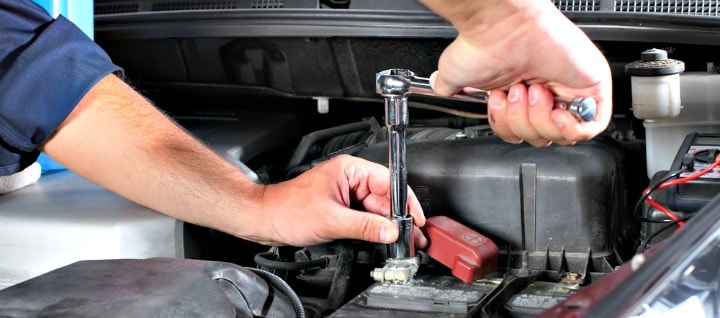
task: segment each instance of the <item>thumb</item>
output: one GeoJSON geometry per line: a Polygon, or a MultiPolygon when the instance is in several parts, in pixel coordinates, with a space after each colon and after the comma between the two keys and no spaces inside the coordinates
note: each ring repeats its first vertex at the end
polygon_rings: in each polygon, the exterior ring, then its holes
{"type": "Polygon", "coordinates": [[[463,88],[463,87],[456,86],[447,81],[443,79],[442,75],[439,71],[435,71],[430,75],[429,80],[431,86],[436,94],[443,96],[451,96],[455,94],[463,88]]]}
{"type": "Polygon", "coordinates": [[[335,220],[337,225],[336,230],[333,234],[337,238],[359,239],[370,242],[387,244],[392,243],[397,241],[399,231],[396,224],[384,217],[376,214],[349,209],[345,209],[340,215],[343,215],[335,220]]]}

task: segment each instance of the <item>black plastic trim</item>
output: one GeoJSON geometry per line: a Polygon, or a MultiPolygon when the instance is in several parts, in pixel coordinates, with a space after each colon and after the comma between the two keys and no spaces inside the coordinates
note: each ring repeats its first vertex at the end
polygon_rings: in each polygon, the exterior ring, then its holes
{"type": "Polygon", "coordinates": [[[386,37],[413,38],[417,37],[452,38],[456,36],[456,31],[449,23],[432,13],[419,11],[404,12],[400,11],[364,11],[360,10],[344,11],[320,10],[235,10],[231,11],[187,12],[164,12],[121,14],[96,16],[96,36],[108,39],[188,38],[197,37],[335,37],[339,36],[356,37],[386,37]]]}
{"type": "MultiPolygon", "coordinates": [[[[222,37],[371,37],[394,38],[454,38],[458,33],[448,22],[431,12],[418,10],[410,11],[386,10],[332,10],[310,9],[260,10],[239,10],[201,11],[149,12],[100,15],[96,16],[96,36],[105,39],[144,39],[167,38],[222,37]]],[[[646,13],[582,12],[565,12],[566,16],[576,23],[595,41],[656,42],[694,44],[720,43],[720,18],[705,16],[686,16],[646,13]]]]}

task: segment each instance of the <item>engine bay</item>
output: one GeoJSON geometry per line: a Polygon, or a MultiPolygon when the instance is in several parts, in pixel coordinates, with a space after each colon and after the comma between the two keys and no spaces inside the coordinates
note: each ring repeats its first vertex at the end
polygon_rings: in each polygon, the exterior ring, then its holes
{"type": "MultiPolygon", "coordinates": [[[[229,263],[273,273],[288,285],[274,292],[296,296],[308,317],[535,317],[605,277],[636,256],[671,238],[678,223],[689,220],[718,193],[718,175],[713,165],[720,149],[720,111],[716,110],[720,45],[716,17],[650,14],[646,12],[605,12],[607,1],[597,1],[597,12],[554,2],[589,35],[608,58],[613,74],[614,116],[605,134],[569,147],[552,145],[545,148],[502,142],[489,127],[484,104],[411,97],[407,133],[407,182],[417,196],[428,219],[446,217],[468,228],[464,241],[484,237],[498,246],[491,273],[465,283],[450,268],[419,249],[417,276],[408,285],[375,281],[371,273],[388,261],[388,246],[348,240],[308,247],[266,247],[221,232],[156,216],[154,212],[108,196],[65,171],[47,175],[46,184],[66,184],[65,192],[47,192],[42,184],[0,197],[11,215],[7,228],[37,227],[37,222],[71,233],[57,250],[68,248],[70,258],[46,252],[48,266],[58,267],[75,258],[89,259],[166,257],[229,263]],[[684,70],[678,75],[681,112],[672,118],[638,118],[633,102],[638,90],[625,66],[641,59],[642,53],[654,48],[662,49],[670,59],[684,62],[684,70]],[[58,213],[78,219],[109,209],[127,214],[111,219],[110,231],[99,225],[76,227],[55,219],[58,213]],[[88,237],[104,237],[103,231],[120,233],[77,255],[71,246],[87,244],[88,237]],[[23,215],[19,207],[32,201],[35,210],[51,212],[43,222],[23,215]],[[50,204],[74,192],[93,205],[50,204]],[[650,195],[659,208],[646,200],[650,195]]],[[[368,1],[297,1],[293,7],[239,9],[245,1],[219,1],[233,4],[229,9],[161,6],[161,1],[96,1],[96,40],[125,71],[128,81],[177,122],[259,183],[275,183],[288,180],[337,155],[352,155],[388,166],[388,134],[382,97],[375,92],[374,75],[383,69],[402,67],[427,76],[436,68],[438,56],[454,37],[453,28],[412,1],[403,4],[368,1]]],[[[32,255],[52,239],[7,236],[0,248],[9,255],[32,255]]],[[[53,268],[24,272],[22,262],[0,272],[0,282],[9,285],[53,268]]],[[[98,265],[83,263],[65,270],[65,275],[75,275],[98,265]]],[[[292,305],[280,305],[279,316],[296,314],[292,305]]],[[[273,289],[263,282],[262,295],[273,289]]],[[[188,270],[203,267],[192,262],[188,270]]]]}
{"type": "MultiPolygon", "coordinates": [[[[610,272],[634,254],[641,233],[628,209],[626,154],[621,142],[605,136],[570,147],[535,148],[531,146],[507,144],[491,134],[485,125],[455,127],[419,126],[410,129],[407,146],[408,182],[418,197],[428,218],[446,216],[476,231],[496,243],[499,250],[496,269],[489,275],[469,285],[454,277],[451,269],[419,251],[421,262],[414,285],[375,284],[369,272],[382,266],[387,259],[387,247],[360,242],[340,242],[301,249],[284,247],[260,252],[245,266],[256,266],[280,274],[312,308],[316,316],[371,317],[397,315],[405,317],[448,315],[490,315],[534,316],[610,272]],[[301,264],[322,259],[328,260],[324,267],[306,268],[301,264]],[[429,289],[421,293],[417,292],[419,286],[429,289]]],[[[313,145],[303,141],[290,158],[303,158],[284,168],[289,178],[334,155],[349,154],[384,164],[388,161],[387,131],[373,118],[311,133],[313,145]],[[329,130],[342,133],[334,136],[329,130]]],[[[218,248],[229,244],[211,240],[203,245],[218,248]]],[[[230,253],[239,258],[248,257],[238,250],[230,253]]],[[[429,122],[452,121],[433,119],[429,122]]]]}

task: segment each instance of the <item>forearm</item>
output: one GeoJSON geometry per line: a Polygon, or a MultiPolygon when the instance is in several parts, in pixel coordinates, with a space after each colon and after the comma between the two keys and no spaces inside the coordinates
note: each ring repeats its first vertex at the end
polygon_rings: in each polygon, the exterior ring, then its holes
{"type": "Polygon", "coordinates": [[[497,24],[521,25],[523,21],[544,13],[547,10],[556,10],[551,1],[545,0],[455,0],[451,1],[443,0],[418,0],[424,5],[453,24],[453,25],[461,34],[468,34],[490,30],[497,26],[497,24]]]}
{"type": "Polygon", "coordinates": [[[262,195],[263,187],[248,180],[243,174],[187,133],[119,79],[112,75],[102,80],[90,90],[49,140],[41,148],[46,154],[80,175],[129,199],[155,210],[186,221],[218,229],[242,237],[253,239],[253,228],[245,226],[257,218],[259,199],[262,195]]]}

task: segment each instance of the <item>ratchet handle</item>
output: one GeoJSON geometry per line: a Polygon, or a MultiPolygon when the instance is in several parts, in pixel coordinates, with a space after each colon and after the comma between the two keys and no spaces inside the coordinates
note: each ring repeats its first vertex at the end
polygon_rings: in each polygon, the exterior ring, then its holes
{"type": "MultiPolygon", "coordinates": [[[[428,78],[412,76],[411,79],[408,93],[411,94],[436,97],[445,99],[469,102],[487,103],[489,99],[489,91],[481,91],[474,93],[470,93],[460,92],[451,96],[439,96],[433,91],[428,78]]],[[[576,97],[571,102],[567,102],[556,100],[553,107],[570,111],[577,119],[587,122],[592,121],[596,114],[597,104],[594,98],[590,97],[576,97]]]]}
{"type": "MultiPolygon", "coordinates": [[[[431,87],[429,78],[415,76],[415,73],[406,69],[387,69],[376,74],[376,91],[383,96],[398,96],[415,95],[426,96],[449,100],[468,102],[483,103],[487,104],[490,93],[489,91],[479,90],[472,93],[460,92],[451,96],[443,96],[437,95],[431,87]]],[[[558,108],[568,110],[578,119],[586,122],[592,121],[596,115],[597,107],[597,103],[593,97],[576,97],[569,102],[558,100],[555,101],[554,108],[558,108]]]]}
{"type": "Polygon", "coordinates": [[[450,96],[442,96],[435,93],[430,84],[429,78],[415,76],[411,76],[410,78],[408,94],[434,97],[448,100],[452,100],[466,102],[487,103],[489,99],[489,91],[481,91],[474,93],[458,92],[457,94],[450,96]]]}

